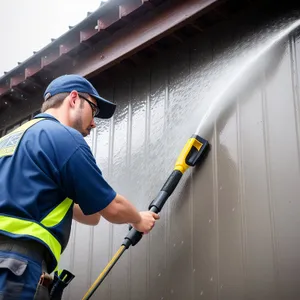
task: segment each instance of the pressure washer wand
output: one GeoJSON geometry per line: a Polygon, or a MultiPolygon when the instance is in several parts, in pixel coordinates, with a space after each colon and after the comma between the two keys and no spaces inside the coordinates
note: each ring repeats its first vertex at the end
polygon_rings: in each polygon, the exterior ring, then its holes
{"type": "MultiPolygon", "coordinates": [[[[162,209],[167,200],[173,192],[177,186],[184,172],[191,166],[199,165],[203,161],[207,154],[210,147],[209,142],[197,135],[193,135],[188,141],[185,145],[176,161],[174,169],[163,186],[154,200],[150,204],[148,209],[158,214],[162,209]]],[[[90,298],[108,274],[112,268],[125,251],[127,249],[131,246],[135,246],[141,239],[144,234],[131,227],[121,246],[114,256],[81,300],[91,299],[90,298]]]]}

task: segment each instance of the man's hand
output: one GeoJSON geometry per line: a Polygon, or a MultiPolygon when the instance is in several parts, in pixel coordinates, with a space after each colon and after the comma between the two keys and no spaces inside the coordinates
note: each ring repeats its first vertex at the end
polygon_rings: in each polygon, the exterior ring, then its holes
{"type": "Polygon", "coordinates": [[[139,222],[130,224],[136,229],[136,230],[145,234],[149,233],[151,231],[155,224],[156,220],[157,220],[161,217],[159,215],[153,212],[149,211],[141,211],[143,212],[139,212],[141,219],[139,222]]]}

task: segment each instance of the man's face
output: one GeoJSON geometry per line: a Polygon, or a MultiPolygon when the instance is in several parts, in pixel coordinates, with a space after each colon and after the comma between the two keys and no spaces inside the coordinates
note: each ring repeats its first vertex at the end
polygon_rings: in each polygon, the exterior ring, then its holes
{"type": "Polygon", "coordinates": [[[91,129],[96,127],[94,120],[94,116],[93,116],[96,106],[97,108],[97,103],[95,99],[94,99],[90,96],[83,96],[79,94],[78,93],[78,98],[76,101],[78,102],[76,106],[76,111],[72,127],[80,132],[84,137],[90,134],[91,129]]]}

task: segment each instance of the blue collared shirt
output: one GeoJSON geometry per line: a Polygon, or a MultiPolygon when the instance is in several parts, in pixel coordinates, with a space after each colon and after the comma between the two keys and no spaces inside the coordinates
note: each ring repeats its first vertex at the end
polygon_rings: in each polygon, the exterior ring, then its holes
{"type": "Polygon", "coordinates": [[[26,131],[14,155],[0,158],[0,214],[11,214],[18,217],[38,221],[42,220],[52,209],[67,197],[71,199],[80,206],[84,214],[93,214],[105,208],[115,198],[116,193],[103,177],[101,171],[97,165],[89,147],[82,135],[76,130],[62,124],[56,119],[48,114],[39,114],[34,118],[48,118],[37,123],[26,131]]]}

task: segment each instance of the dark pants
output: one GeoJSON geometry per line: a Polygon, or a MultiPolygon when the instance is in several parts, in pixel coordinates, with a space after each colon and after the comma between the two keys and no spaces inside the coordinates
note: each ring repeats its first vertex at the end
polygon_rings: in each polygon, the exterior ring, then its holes
{"type": "Polygon", "coordinates": [[[47,271],[46,263],[43,256],[44,247],[41,247],[37,242],[26,242],[18,240],[13,240],[6,237],[0,236],[0,300],[14,300],[18,299],[27,300],[42,300],[40,299],[49,300],[49,295],[48,288],[43,285],[39,284],[42,273],[47,271]]]}

